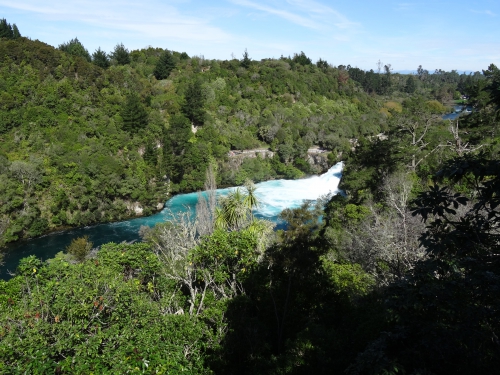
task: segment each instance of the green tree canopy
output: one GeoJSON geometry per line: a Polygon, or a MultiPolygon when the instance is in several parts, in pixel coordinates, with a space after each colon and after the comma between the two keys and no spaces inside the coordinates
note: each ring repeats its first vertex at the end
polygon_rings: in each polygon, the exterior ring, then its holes
{"type": "Polygon", "coordinates": [[[243,54],[243,58],[240,63],[241,66],[247,69],[250,67],[251,63],[251,58],[250,60],[249,55],[247,50],[246,48],[243,54]]]}
{"type": "Polygon", "coordinates": [[[153,73],[156,79],[161,80],[168,78],[171,72],[175,67],[175,62],[172,54],[170,50],[166,50],[160,57],[156,65],[153,73]]]}
{"type": "Polygon", "coordinates": [[[115,46],[114,50],[111,54],[111,55],[116,61],[119,65],[125,65],[130,63],[130,54],[128,48],[127,50],[123,44],[124,43],[120,43],[115,46]]]}
{"type": "Polygon", "coordinates": [[[329,66],[327,61],[320,58],[316,63],[317,67],[323,70],[326,70],[328,67],[329,66]]]}
{"type": "Polygon", "coordinates": [[[127,95],[126,102],[122,110],[121,114],[123,121],[123,129],[129,132],[134,133],[141,129],[145,128],[147,124],[148,116],[146,111],[140,100],[138,95],[134,93],[127,95]]]}
{"type": "Polygon", "coordinates": [[[78,39],[76,36],[74,39],[72,39],[68,42],[62,44],[58,46],[59,50],[60,50],[72,55],[81,57],[88,61],[89,62],[91,62],[91,57],[88,51],[78,39]]]}
{"type": "Polygon", "coordinates": [[[292,61],[301,65],[310,65],[312,64],[312,60],[308,57],[306,55],[302,50],[300,54],[294,54],[293,60],[292,61]]]}
{"type": "Polygon", "coordinates": [[[200,80],[195,80],[189,85],[185,94],[185,102],[182,108],[184,113],[193,123],[198,124],[203,124],[205,112],[203,108],[204,104],[204,99],[202,89],[202,85],[200,80]]]}
{"type": "Polygon", "coordinates": [[[17,38],[21,37],[20,31],[19,30],[16,24],[14,24],[12,25],[13,31],[13,39],[17,39],[17,38]]]}
{"type": "Polygon", "coordinates": [[[406,93],[413,94],[414,93],[417,87],[416,84],[414,77],[411,75],[409,75],[406,82],[405,87],[404,89],[406,93]]]}
{"type": "Polygon", "coordinates": [[[92,62],[96,65],[104,69],[109,68],[110,64],[109,58],[106,52],[104,52],[100,47],[93,53],[92,58],[92,62]]]}
{"type": "Polygon", "coordinates": [[[16,25],[16,24],[9,24],[5,18],[2,19],[0,19],[0,38],[15,39],[20,37],[21,35],[16,25]]]}
{"type": "Polygon", "coordinates": [[[67,253],[70,254],[76,258],[76,260],[80,262],[84,260],[90,252],[94,243],[90,242],[88,236],[83,237],[75,238],[66,249],[67,253]]]}

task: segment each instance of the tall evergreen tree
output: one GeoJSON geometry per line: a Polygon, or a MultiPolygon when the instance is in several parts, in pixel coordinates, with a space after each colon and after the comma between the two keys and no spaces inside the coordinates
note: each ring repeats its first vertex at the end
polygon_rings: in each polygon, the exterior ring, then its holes
{"type": "Polygon", "coordinates": [[[203,108],[204,104],[204,99],[202,91],[202,85],[200,81],[196,80],[189,85],[186,92],[185,97],[185,102],[182,109],[184,113],[193,123],[198,124],[203,124],[204,120],[204,116],[205,112],[203,108]]]}
{"type": "Polygon", "coordinates": [[[246,48],[243,54],[243,59],[241,61],[240,65],[245,68],[248,69],[250,67],[251,63],[251,58],[250,60],[249,55],[247,50],[246,48]]]}
{"type": "Polygon", "coordinates": [[[292,61],[298,64],[305,65],[310,65],[312,64],[312,60],[308,57],[306,55],[302,50],[300,54],[294,54],[293,60],[292,61]]]}
{"type": "Polygon", "coordinates": [[[126,102],[122,110],[121,115],[123,122],[123,129],[131,133],[136,133],[140,129],[145,128],[147,124],[147,120],[148,116],[146,111],[139,98],[136,94],[129,94],[127,98],[126,102]]]}
{"type": "Polygon", "coordinates": [[[392,83],[391,80],[391,64],[388,64],[384,66],[384,74],[380,79],[377,93],[381,95],[388,94],[390,91],[392,83]]]}
{"type": "Polygon", "coordinates": [[[156,65],[153,73],[157,80],[162,80],[168,78],[171,72],[175,67],[175,62],[172,54],[169,50],[165,50],[165,51],[160,57],[156,65]]]}
{"type": "Polygon", "coordinates": [[[21,35],[18,28],[16,24],[14,24],[12,25],[13,33],[13,39],[16,39],[21,37],[21,35]]]}
{"type": "Polygon", "coordinates": [[[405,92],[412,94],[414,93],[417,87],[416,84],[414,77],[411,75],[409,76],[408,77],[405,86],[405,92]]]}
{"type": "MultiPolygon", "coordinates": [[[[322,60],[321,57],[316,63],[317,67],[325,71],[328,69],[328,62],[326,60],[322,60]]],[[[349,74],[350,76],[350,72],[349,70],[349,74]]]]}
{"type": "Polygon", "coordinates": [[[153,146],[151,142],[147,142],[143,156],[144,161],[148,164],[154,166],[156,165],[157,161],[157,156],[155,147],[153,146]]]}
{"type": "Polygon", "coordinates": [[[108,55],[103,51],[99,48],[93,53],[92,58],[92,62],[96,65],[104,69],[108,68],[110,65],[110,63],[108,55]]]}
{"type": "Polygon", "coordinates": [[[123,44],[124,43],[120,43],[115,46],[114,50],[111,54],[111,55],[116,61],[119,65],[125,65],[130,63],[130,54],[128,48],[127,50],[123,44]]]}
{"type": "Polygon", "coordinates": [[[170,143],[172,150],[175,155],[181,155],[186,146],[186,145],[192,134],[191,129],[191,125],[189,121],[185,116],[181,115],[176,115],[171,118],[170,123],[170,143]]]}
{"type": "Polygon", "coordinates": [[[13,38],[13,30],[11,25],[9,24],[5,18],[1,19],[0,20],[0,38],[4,38],[11,39],[13,38]]]}
{"type": "Polygon", "coordinates": [[[61,44],[58,48],[62,51],[72,55],[81,57],[83,58],[89,62],[91,62],[91,57],[88,51],[78,39],[76,36],[74,39],[72,39],[68,42],[61,44]]]}
{"type": "Polygon", "coordinates": [[[188,142],[192,134],[191,129],[191,124],[188,118],[181,114],[175,115],[169,120],[170,126],[169,133],[164,135],[163,148],[163,161],[165,170],[167,177],[175,183],[181,183],[185,171],[184,166],[185,159],[186,157],[185,152],[189,144],[188,142]]]}

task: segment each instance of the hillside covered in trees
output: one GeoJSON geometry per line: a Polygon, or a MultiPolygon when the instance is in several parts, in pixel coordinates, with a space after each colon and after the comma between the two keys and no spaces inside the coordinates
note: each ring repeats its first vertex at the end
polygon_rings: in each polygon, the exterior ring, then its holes
{"type": "MultiPolygon", "coordinates": [[[[152,48],[131,52],[121,43],[109,54],[99,49],[91,55],[76,38],[55,48],[21,36],[3,19],[4,34],[11,35],[0,40],[1,70],[0,145],[2,201],[0,216],[0,243],[37,236],[53,229],[119,220],[138,214],[147,215],[157,210],[171,193],[195,191],[202,188],[206,168],[211,161],[219,166],[218,186],[240,185],[248,178],[256,182],[276,178],[296,178],[321,171],[308,164],[307,150],[315,145],[331,152],[328,161],[331,165],[349,152],[354,139],[373,136],[389,130],[390,110],[399,110],[401,100],[417,93],[422,101],[432,103],[434,113],[444,112],[444,106],[434,99],[441,82],[427,78],[413,84],[411,94],[406,91],[410,77],[393,74],[387,66],[385,75],[377,74],[387,96],[381,97],[363,83],[351,67],[334,67],[321,59],[315,64],[303,53],[287,58],[252,61],[246,51],[241,60],[222,61],[191,57],[184,53],[152,48]],[[240,163],[231,163],[227,151],[257,148],[267,148],[276,153],[272,159],[247,159],[240,163]]],[[[445,84],[458,90],[459,81],[445,84]]]]}
{"type": "Polygon", "coordinates": [[[186,214],[141,232],[142,244],[108,244],[94,250],[86,238],[75,239],[66,251],[45,263],[33,257],[23,259],[11,281],[0,281],[0,372],[8,373],[297,374],[462,374],[498,372],[500,343],[499,178],[500,70],[493,64],[481,73],[467,75],[438,71],[431,74],[420,67],[416,76],[393,73],[389,64],[377,74],[342,65],[335,67],[322,60],[314,63],[304,54],[253,62],[246,51],[240,60],[218,61],[160,49],[129,51],[120,43],[110,55],[99,49],[91,55],[76,38],[56,48],[18,36],[0,38],[0,140],[0,233],[4,242],[40,235],[52,228],[116,220],[134,215],[139,206],[148,215],[172,193],[207,190],[194,218],[186,214]],[[253,217],[252,210],[258,203],[252,181],[282,177],[297,178],[315,172],[306,155],[312,145],[329,150],[328,162],[346,161],[341,186],[346,194],[329,197],[280,214],[288,224],[286,231],[273,231],[273,224],[253,217]],[[234,164],[227,152],[260,147],[274,151],[273,158],[252,158],[234,164]],[[454,98],[467,96],[472,112],[451,121],[441,119],[454,98]],[[215,200],[215,186],[240,185],[247,182],[224,199],[215,200]]]}

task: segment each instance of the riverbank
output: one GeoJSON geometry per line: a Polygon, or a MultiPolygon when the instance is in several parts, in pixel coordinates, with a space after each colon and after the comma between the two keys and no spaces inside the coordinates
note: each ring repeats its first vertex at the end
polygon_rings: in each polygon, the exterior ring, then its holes
{"type": "MultiPolygon", "coordinates": [[[[5,258],[5,263],[0,269],[0,278],[9,278],[8,272],[16,269],[20,259],[32,255],[45,260],[52,258],[59,252],[64,250],[70,243],[72,239],[84,236],[88,236],[94,247],[111,242],[119,243],[124,241],[129,242],[140,241],[139,230],[141,226],[153,226],[157,223],[167,221],[171,214],[182,212],[187,209],[194,210],[198,197],[198,192],[180,194],[173,196],[167,201],[163,210],[151,216],[135,218],[129,220],[111,223],[102,223],[97,225],[70,229],[66,231],[56,232],[29,240],[19,241],[8,245],[8,251],[5,258]]],[[[314,200],[323,195],[330,193],[337,193],[343,167],[343,163],[338,163],[324,174],[298,180],[275,180],[263,182],[256,184],[258,196],[263,205],[254,213],[258,217],[277,222],[279,213],[286,208],[292,208],[300,206],[304,199],[314,200]]],[[[217,189],[217,195],[225,195],[233,188],[217,189]]]]}
{"type": "MultiPolygon", "coordinates": [[[[5,243],[4,248],[0,247],[0,251],[9,248],[9,244],[14,244],[18,242],[27,241],[55,233],[67,230],[73,230],[84,227],[125,221],[154,215],[162,211],[166,202],[159,202],[155,205],[150,206],[146,208],[146,204],[139,201],[124,200],[123,205],[126,210],[124,214],[113,220],[102,220],[86,225],[80,226],[62,225],[50,227],[45,230],[38,236],[27,238],[20,238],[16,240],[5,243]],[[144,215],[144,211],[152,213],[144,215]]],[[[317,146],[307,150],[307,161],[311,166],[312,174],[304,174],[293,179],[303,178],[307,178],[311,176],[321,174],[327,171],[329,167],[329,162],[327,156],[330,152],[317,146]]],[[[254,159],[258,157],[264,159],[269,158],[273,158],[275,153],[265,148],[241,150],[229,151],[228,156],[229,163],[234,169],[238,170],[245,159],[254,159]]],[[[194,191],[172,192],[169,186],[167,193],[167,197],[166,201],[179,194],[187,194],[194,191]]],[[[220,188],[225,188],[233,186],[229,184],[222,184],[220,188]]],[[[276,178],[265,178],[261,182],[274,180],[276,178]]],[[[102,211],[101,216],[106,218],[106,212],[102,211]]],[[[85,210],[79,213],[84,214],[85,210]]]]}

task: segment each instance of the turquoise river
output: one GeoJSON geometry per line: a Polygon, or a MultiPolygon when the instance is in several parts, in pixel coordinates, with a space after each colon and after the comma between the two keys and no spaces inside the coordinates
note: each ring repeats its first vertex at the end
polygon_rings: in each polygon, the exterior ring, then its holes
{"type": "MultiPolygon", "coordinates": [[[[140,227],[146,225],[151,227],[158,223],[169,219],[169,215],[188,210],[194,211],[198,197],[198,193],[178,194],[166,202],[164,210],[152,216],[136,218],[125,221],[72,229],[53,233],[31,240],[18,242],[8,246],[3,265],[0,269],[0,278],[5,279],[9,278],[9,272],[15,271],[20,259],[30,255],[34,255],[44,260],[54,257],[56,253],[62,251],[68,246],[72,239],[87,235],[96,247],[105,243],[112,242],[119,243],[123,241],[131,242],[141,240],[138,232],[140,227]]],[[[254,212],[257,217],[264,218],[279,223],[278,214],[286,208],[294,208],[300,206],[304,200],[315,200],[321,196],[337,193],[343,165],[342,163],[338,163],[322,175],[296,180],[274,180],[258,183],[256,192],[261,202],[261,207],[254,212]]],[[[216,190],[218,195],[226,195],[232,188],[216,190]]]]}

